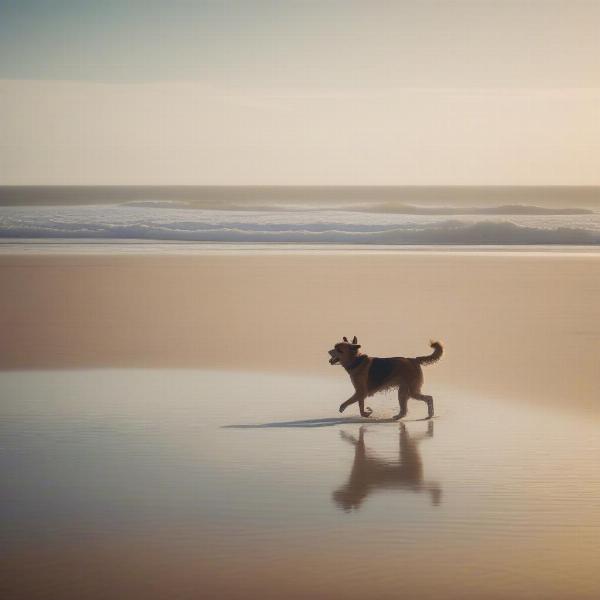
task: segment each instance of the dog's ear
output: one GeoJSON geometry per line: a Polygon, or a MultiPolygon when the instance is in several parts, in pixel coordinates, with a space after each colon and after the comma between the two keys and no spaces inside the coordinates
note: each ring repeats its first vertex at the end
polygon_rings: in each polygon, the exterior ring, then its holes
{"type": "Polygon", "coordinates": [[[357,344],[352,344],[352,346],[351,344],[352,348],[357,349],[361,348],[361,345],[357,344]]]}
{"type": "Polygon", "coordinates": [[[348,341],[347,337],[344,336],[343,339],[344,342],[348,343],[348,341]]]}
{"type": "Polygon", "coordinates": [[[353,339],[352,344],[357,344],[357,336],[354,336],[353,339]]]}

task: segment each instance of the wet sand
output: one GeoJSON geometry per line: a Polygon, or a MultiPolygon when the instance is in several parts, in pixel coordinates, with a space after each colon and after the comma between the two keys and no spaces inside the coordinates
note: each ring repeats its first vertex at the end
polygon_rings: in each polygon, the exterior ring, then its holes
{"type": "Polygon", "coordinates": [[[4,335],[0,364],[3,501],[4,591],[10,599],[150,598],[376,598],[591,599],[599,596],[600,524],[600,434],[597,403],[600,323],[600,259],[582,255],[341,254],[326,255],[182,256],[0,256],[1,312],[4,335]],[[430,336],[444,340],[447,355],[426,370],[426,391],[435,395],[436,419],[425,421],[425,405],[411,400],[405,424],[390,421],[398,406],[392,393],[372,397],[373,418],[362,421],[352,409],[339,416],[336,406],[352,393],[345,373],[326,363],[326,350],[342,335],[355,335],[372,354],[424,354],[430,336]]]}
{"type": "Polygon", "coordinates": [[[393,398],[377,400],[381,415],[366,424],[352,415],[336,415],[330,406],[347,392],[347,382],[333,379],[228,371],[122,369],[1,373],[3,396],[4,565],[6,598],[149,598],[397,598],[400,591],[412,598],[548,598],[597,598],[600,523],[599,496],[600,433],[597,421],[558,411],[542,411],[527,402],[515,406],[437,386],[437,418],[423,422],[424,408],[415,402],[404,425],[387,420],[395,410],[393,398]]]}

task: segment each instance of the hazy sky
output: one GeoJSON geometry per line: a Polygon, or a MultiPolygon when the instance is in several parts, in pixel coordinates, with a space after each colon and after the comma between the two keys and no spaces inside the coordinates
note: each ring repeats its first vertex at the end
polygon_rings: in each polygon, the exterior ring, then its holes
{"type": "Polygon", "coordinates": [[[600,1],[548,1],[332,1],[214,2],[0,0],[0,183],[329,184],[600,184],[600,1]]]}

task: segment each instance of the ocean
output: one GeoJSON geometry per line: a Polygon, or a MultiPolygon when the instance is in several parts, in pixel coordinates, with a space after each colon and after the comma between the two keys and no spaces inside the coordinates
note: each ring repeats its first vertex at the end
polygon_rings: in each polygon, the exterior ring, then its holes
{"type": "Polygon", "coordinates": [[[253,186],[221,187],[215,186],[125,187],[105,186],[91,187],[0,187],[0,239],[13,242],[22,240],[107,241],[146,241],[236,243],[407,245],[600,245],[600,187],[265,187],[253,186]]]}

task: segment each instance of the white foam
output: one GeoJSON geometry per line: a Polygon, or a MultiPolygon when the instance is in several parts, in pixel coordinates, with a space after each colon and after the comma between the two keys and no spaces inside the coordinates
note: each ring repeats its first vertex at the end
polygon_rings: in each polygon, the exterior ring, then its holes
{"type": "Polygon", "coordinates": [[[477,245],[595,245],[600,244],[600,214],[456,214],[451,216],[435,214],[412,214],[311,209],[307,210],[210,210],[173,207],[162,202],[157,205],[151,201],[133,205],[45,206],[0,207],[0,239],[34,239],[122,240],[131,239],[164,241],[230,243],[362,244],[377,245],[431,245],[444,244],[477,245]]]}

